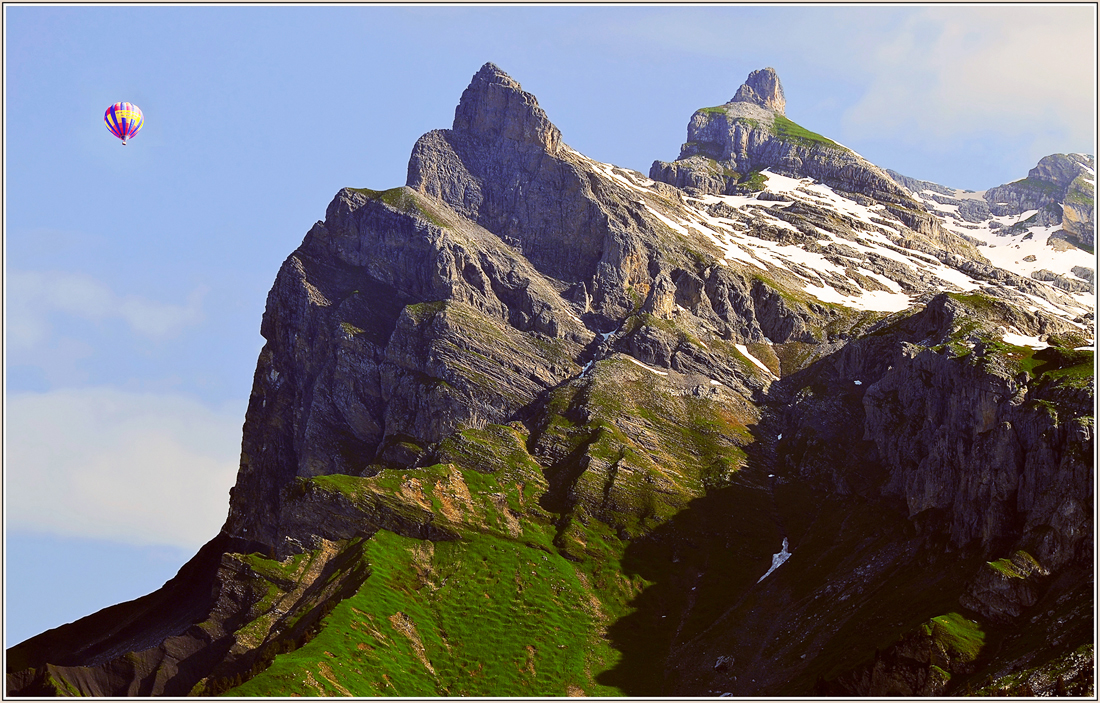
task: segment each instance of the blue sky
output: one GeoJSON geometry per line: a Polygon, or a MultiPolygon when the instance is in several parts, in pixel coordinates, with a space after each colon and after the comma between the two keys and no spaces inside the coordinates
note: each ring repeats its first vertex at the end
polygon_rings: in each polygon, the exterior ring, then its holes
{"type": "Polygon", "coordinates": [[[481,64],[492,60],[534,94],[571,147],[591,157],[646,172],[654,159],[674,160],[693,110],[729,100],[750,71],[771,65],[781,76],[791,120],[851,147],[878,165],[946,185],[978,190],[1021,178],[1043,155],[1056,152],[1095,152],[1096,12],[1094,5],[986,6],[428,7],[8,6],[4,6],[5,146],[5,646],[154,588],[167,579],[223,522],[236,467],[266,295],[282,260],[293,250],[341,186],[388,188],[403,184],[411,145],[427,130],[449,127],[460,95],[481,64]],[[145,129],[124,147],[105,129],[102,112],[115,101],[132,101],[145,112],[145,129]]]}

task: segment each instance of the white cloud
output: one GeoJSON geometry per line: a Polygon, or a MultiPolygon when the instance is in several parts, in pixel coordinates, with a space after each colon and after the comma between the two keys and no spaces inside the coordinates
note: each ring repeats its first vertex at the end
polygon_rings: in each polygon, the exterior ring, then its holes
{"type": "Polygon", "coordinates": [[[28,271],[9,271],[6,280],[8,341],[17,349],[29,349],[40,345],[51,335],[56,315],[69,315],[96,322],[115,318],[123,320],[135,334],[154,340],[171,338],[184,328],[202,321],[202,301],[206,291],[200,288],[193,291],[184,305],[157,302],[134,294],[119,295],[102,282],[84,273],[28,271]]]}
{"type": "Polygon", "coordinates": [[[194,549],[216,535],[228,512],[228,490],[234,483],[239,460],[243,408],[212,410],[188,396],[128,392],[106,387],[11,394],[6,403],[5,514],[8,527],[112,540],[134,544],[162,544],[194,549]]]}
{"type": "Polygon", "coordinates": [[[1034,156],[1046,155],[1052,143],[1092,145],[1095,132],[1096,40],[1094,6],[978,6],[964,7],[927,7],[913,13],[895,30],[869,42],[865,66],[873,75],[863,98],[845,113],[845,129],[849,134],[898,138],[917,144],[994,134],[1032,140],[1034,156]]]}

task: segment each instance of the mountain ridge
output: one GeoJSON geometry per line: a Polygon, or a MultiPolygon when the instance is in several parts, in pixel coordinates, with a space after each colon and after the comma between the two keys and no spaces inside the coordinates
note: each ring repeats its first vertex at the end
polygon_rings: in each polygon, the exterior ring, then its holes
{"type": "MultiPolygon", "coordinates": [[[[492,63],[483,65],[462,94],[451,129],[429,131],[413,145],[405,186],[383,191],[344,187],[277,273],[261,326],[263,338],[243,433],[241,466],[223,531],[155,600],[203,596],[171,626],[149,617],[145,600],[114,606],[134,623],[135,635],[97,634],[109,653],[83,654],[108,615],[92,616],[9,649],[8,693],[316,695],[942,695],[972,689],[1054,691],[1058,686],[1093,691],[1090,643],[1092,383],[1092,310],[1078,295],[996,266],[905,183],[840,146],[781,120],[786,100],[775,71],[754,72],[728,104],[693,114],[680,159],[642,174],[594,161],[569,148],[532,95],[492,63]],[[946,627],[978,632],[990,645],[953,651],[937,633],[946,627]]],[[[1055,162],[1033,177],[1062,178],[1055,162]]]]}
{"type": "Polygon", "coordinates": [[[1095,158],[1080,154],[1052,154],[1040,160],[1024,179],[976,193],[949,188],[888,171],[891,176],[942,218],[945,227],[976,243],[995,259],[998,266],[1049,283],[1071,294],[1084,294],[1081,300],[1090,300],[1095,293],[1094,247],[1095,243],[1095,158]],[[1001,251],[993,252],[1000,245],[1001,251]]]}

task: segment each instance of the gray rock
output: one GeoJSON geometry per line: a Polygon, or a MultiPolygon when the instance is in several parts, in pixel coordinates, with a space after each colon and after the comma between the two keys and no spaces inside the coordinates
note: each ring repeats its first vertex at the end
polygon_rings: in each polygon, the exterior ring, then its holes
{"type": "Polygon", "coordinates": [[[752,71],[734,96],[729,102],[746,102],[753,103],[781,115],[785,114],[785,99],[781,83],[777,74],[773,68],[768,68],[752,71]]]}
{"type": "Polygon", "coordinates": [[[731,101],[721,106],[697,111],[689,121],[687,138],[676,163],[654,162],[649,177],[681,187],[693,187],[705,192],[732,192],[731,188],[753,172],[768,168],[785,175],[811,177],[849,191],[872,192],[909,200],[908,194],[885,173],[849,150],[817,135],[806,137],[791,129],[798,127],[784,118],[785,102],[778,76],[770,68],[752,72],[731,101]]]}
{"type": "Polygon", "coordinates": [[[1036,604],[1043,577],[1050,576],[1050,571],[1021,549],[1010,557],[991,562],[974,577],[968,585],[967,592],[960,597],[960,604],[998,623],[1011,623],[1028,608],[1036,604]]]}
{"type": "Polygon", "coordinates": [[[1060,224],[1076,243],[1089,247],[1095,246],[1095,157],[1078,154],[1054,154],[1045,157],[1030,171],[1026,179],[988,189],[984,196],[992,213],[997,216],[1018,214],[1033,209],[1051,213],[1039,223],[1046,225],[1060,224]]]}
{"type": "Polygon", "coordinates": [[[1034,168],[1029,171],[1028,177],[1050,183],[1061,189],[1068,188],[1071,182],[1081,175],[1085,167],[1095,170],[1095,160],[1091,157],[1079,154],[1053,154],[1042,158],[1034,168]]]}
{"type": "Polygon", "coordinates": [[[1093,281],[1083,281],[1070,278],[1055,273],[1046,269],[1041,269],[1031,273],[1031,277],[1038,280],[1052,283],[1055,286],[1070,293],[1093,293],[1095,289],[1093,281]]]}

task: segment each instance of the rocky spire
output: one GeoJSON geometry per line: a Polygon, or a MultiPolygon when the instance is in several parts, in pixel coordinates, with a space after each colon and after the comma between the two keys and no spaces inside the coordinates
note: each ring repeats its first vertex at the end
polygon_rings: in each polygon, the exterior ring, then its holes
{"type": "Polygon", "coordinates": [[[769,67],[751,72],[730,102],[745,102],[752,103],[773,111],[781,115],[785,115],[785,99],[781,83],[777,74],[773,68],[769,67]]]}
{"type": "Polygon", "coordinates": [[[553,153],[561,142],[560,131],[551,123],[533,95],[524,92],[519,84],[493,63],[486,63],[475,75],[463,94],[456,109],[453,125],[453,131],[484,139],[493,140],[508,139],[518,142],[539,145],[547,151],[553,153]]]}

